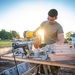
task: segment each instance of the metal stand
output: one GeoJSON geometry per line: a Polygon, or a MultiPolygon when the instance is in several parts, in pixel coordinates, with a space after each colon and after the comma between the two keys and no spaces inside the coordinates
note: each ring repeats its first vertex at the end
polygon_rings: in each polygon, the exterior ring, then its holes
{"type": "Polygon", "coordinates": [[[19,75],[19,73],[16,60],[15,58],[14,51],[12,48],[12,51],[14,59],[15,65],[17,70],[17,74],[19,75]]]}

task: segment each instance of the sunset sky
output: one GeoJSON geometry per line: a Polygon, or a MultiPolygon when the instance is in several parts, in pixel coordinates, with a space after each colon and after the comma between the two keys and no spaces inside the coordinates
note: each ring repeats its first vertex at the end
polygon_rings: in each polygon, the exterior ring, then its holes
{"type": "Polygon", "coordinates": [[[24,31],[28,30],[32,30],[31,31],[36,29],[41,23],[42,22],[46,20],[47,20],[47,16],[48,16],[47,14],[49,10],[53,8],[57,9],[59,14],[58,13],[58,17],[57,21],[61,24],[63,28],[65,33],[69,31],[75,31],[75,0],[0,0],[0,30],[3,29],[8,30],[6,31],[15,30],[20,33],[21,37],[22,36],[24,31]]]}

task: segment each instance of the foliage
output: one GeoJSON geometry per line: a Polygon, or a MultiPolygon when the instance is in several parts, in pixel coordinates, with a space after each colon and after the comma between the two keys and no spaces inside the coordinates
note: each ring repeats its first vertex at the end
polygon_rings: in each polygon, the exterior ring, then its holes
{"type": "Polygon", "coordinates": [[[14,31],[10,31],[10,33],[11,33],[13,38],[20,38],[20,37],[19,33],[13,30],[14,31]]]}
{"type": "Polygon", "coordinates": [[[7,30],[2,29],[0,32],[0,38],[4,40],[5,39],[11,39],[16,38],[20,38],[20,37],[19,33],[14,30],[9,32],[5,31],[7,30]]]}
{"type": "Polygon", "coordinates": [[[72,37],[71,39],[72,36],[70,35],[75,34],[75,32],[74,31],[70,31],[66,33],[66,40],[68,41],[72,41],[72,37]]]}

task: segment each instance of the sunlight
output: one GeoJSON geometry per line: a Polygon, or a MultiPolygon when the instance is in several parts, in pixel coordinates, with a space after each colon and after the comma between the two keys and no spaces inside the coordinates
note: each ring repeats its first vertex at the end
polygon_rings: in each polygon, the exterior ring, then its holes
{"type": "Polygon", "coordinates": [[[38,33],[41,37],[43,43],[44,41],[44,30],[39,30],[38,33]]]}

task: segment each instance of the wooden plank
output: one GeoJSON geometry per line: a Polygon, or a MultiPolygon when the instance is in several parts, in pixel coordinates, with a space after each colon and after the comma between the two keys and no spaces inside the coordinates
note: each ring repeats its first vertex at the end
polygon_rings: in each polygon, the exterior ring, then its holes
{"type": "Polygon", "coordinates": [[[55,52],[55,54],[75,54],[75,52],[71,52],[65,51],[67,52],[61,51],[57,51],[59,52],[55,52]]]}
{"type": "Polygon", "coordinates": [[[58,54],[75,54],[75,52],[74,45],[70,44],[72,45],[65,44],[61,44],[63,45],[55,45],[55,53],[58,54]]]}
{"type": "Polygon", "coordinates": [[[75,54],[50,54],[48,55],[51,61],[56,61],[69,60],[75,60],[75,54]]]}
{"type": "Polygon", "coordinates": [[[27,75],[28,72],[33,72],[31,71],[38,67],[36,64],[35,66],[34,66],[27,71],[21,74],[23,75],[27,75]]]}
{"type": "MultiPolygon", "coordinates": [[[[17,61],[22,61],[32,63],[39,64],[48,65],[59,66],[64,67],[75,68],[75,64],[69,64],[58,62],[51,61],[41,60],[32,59],[26,58],[16,58],[17,61]]],[[[2,56],[1,59],[3,59],[14,60],[14,58],[12,57],[6,57],[2,56]]]]}
{"type": "Polygon", "coordinates": [[[46,75],[48,75],[47,66],[45,65],[43,65],[44,70],[45,74],[46,75]]]}

